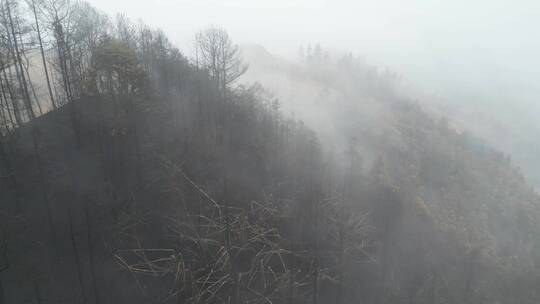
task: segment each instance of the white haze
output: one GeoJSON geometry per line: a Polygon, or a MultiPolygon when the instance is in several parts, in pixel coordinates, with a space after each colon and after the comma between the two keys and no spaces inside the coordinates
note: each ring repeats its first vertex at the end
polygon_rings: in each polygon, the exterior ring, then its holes
{"type": "Polygon", "coordinates": [[[539,131],[540,103],[536,101],[540,88],[537,82],[540,77],[540,39],[536,36],[540,25],[540,2],[532,0],[445,0],[414,0],[406,1],[390,0],[364,1],[342,0],[89,0],[90,3],[110,14],[123,13],[133,19],[143,19],[152,26],[162,28],[183,51],[189,54],[194,32],[211,24],[223,26],[239,44],[262,44],[268,51],[292,58],[300,46],[309,43],[320,43],[325,49],[349,51],[380,67],[389,67],[402,76],[405,82],[421,92],[425,102],[432,102],[448,111],[448,115],[466,128],[478,133],[499,148],[512,155],[536,183],[540,185],[540,162],[534,163],[540,151],[540,142],[535,136],[539,131]]]}

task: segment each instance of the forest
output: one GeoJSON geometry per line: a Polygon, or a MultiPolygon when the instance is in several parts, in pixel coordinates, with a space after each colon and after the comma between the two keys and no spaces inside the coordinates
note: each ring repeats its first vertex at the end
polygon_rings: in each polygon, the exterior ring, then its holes
{"type": "Polygon", "coordinates": [[[540,299],[540,197],[510,157],[473,134],[455,127],[449,118],[426,109],[422,102],[406,96],[397,88],[398,76],[389,70],[380,69],[351,54],[336,54],[315,44],[301,49],[297,63],[281,61],[260,47],[241,48],[224,28],[212,25],[193,33],[193,54],[185,55],[162,31],[120,14],[112,18],[84,1],[57,0],[0,0],[0,303],[321,303],[408,303],[538,303],[540,299]]]}

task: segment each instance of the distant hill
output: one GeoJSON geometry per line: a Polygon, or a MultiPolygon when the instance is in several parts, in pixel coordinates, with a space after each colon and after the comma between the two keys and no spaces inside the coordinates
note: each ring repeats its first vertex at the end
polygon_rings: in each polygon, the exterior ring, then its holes
{"type": "MultiPolygon", "coordinates": [[[[436,226],[431,228],[459,241],[463,247],[464,260],[473,251],[476,258],[490,264],[483,274],[475,274],[480,281],[489,282],[490,271],[515,271],[515,273],[536,272],[539,245],[535,232],[539,223],[539,197],[509,156],[500,152],[487,140],[474,136],[475,132],[469,132],[460,115],[454,122],[452,113],[445,113],[439,105],[424,101],[410,100],[400,89],[395,75],[347,55],[339,56],[307,54],[297,62],[288,62],[272,55],[260,47],[245,47],[244,52],[251,68],[245,76],[246,81],[261,83],[277,96],[286,112],[292,111],[320,135],[323,143],[331,144],[344,154],[348,151],[352,139],[361,156],[364,172],[380,171],[381,177],[397,191],[423,217],[436,226]]],[[[411,228],[402,228],[396,239],[418,238],[407,234],[411,228]]],[[[425,252],[427,260],[433,258],[435,246],[425,252]]],[[[407,227],[420,219],[410,219],[411,223],[401,223],[407,227]]],[[[531,273],[533,282],[537,275],[531,273]]],[[[453,253],[452,259],[461,254],[453,253]]]]}
{"type": "MultiPolygon", "coordinates": [[[[496,98],[479,97],[470,102],[470,96],[456,92],[451,96],[428,94],[417,88],[427,86],[408,82],[403,84],[399,79],[395,82],[394,90],[399,91],[401,96],[410,98],[421,104],[424,110],[435,117],[445,117],[452,126],[456,129],[482,139],[491,146],[509,155],[517,166],[521,168],[529,181],[537,188],[539,181],[540,168],[537,159],[539,149],[534,136],[536,128],[533,117],[528,109],[536,109],[535,105],[515,104],[510,100],[502,101],[496,98]]],[[[291,77],[285,72],[287,71],[294,75],[295,66],[299,64],[293,60],[288,60],[270,53],[264,47],[256,45],[246,45],[243,49],[247,61],[251,63],[251,68],[246,77],[246,81],[259,81],[266,85],[275,89],[276,94],[290,94],[290,90],[284,89],[286,77],[291,77]]],[[[284,98],[282,103],[285,109],[299,113],[300,101],[290,102],[291,98],[284,98]]],[[[329,51],[334,56],[342,56],[345,52],[329,51]]],[[[376,70],[376,66],[372,66],[367,69],[376,70]]],[[[403,75],[406,80],[408,75],[403,75]]],[[[295,86],[289,83],[290,87],[295,86]]]]}

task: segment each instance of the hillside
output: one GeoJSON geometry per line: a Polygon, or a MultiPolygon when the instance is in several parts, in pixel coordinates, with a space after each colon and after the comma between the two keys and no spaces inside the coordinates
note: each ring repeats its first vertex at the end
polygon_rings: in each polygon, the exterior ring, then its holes
{"type": "MultiPolygon", "coordinates": [[[[397,264],[406,264],[410,258],[419,259],[423,254],[429,260],[439,256],[436,262],[429,262],[448,271],[444,265],[446,260],[457,259],[460,266],[465,261],[473,251],[484,259],[483,263],[492,263],[488,272],[473,274],[480,282],[490,282],[489,270],[512,271],[519,274],[528,273],[534,282],[538,255],[538,241],[535,235],[539,212],[539,197],[508,156],[498,151],[460,126],[458,131],[452,126],[459,122],[450,123],[453,117],[443,117],[424,101],[411,100],[401,93],[392,72],[383,71],[351,56],[336,56],[308,54],[296,64],[272,55],[260,47],[248,47],[243,50],[251,68],[244,77],[246,82],[258,82],[267,87],[279,98],[283,109],[295,113],[320,135],[323,142],[344,154],[349,150],[351,139],[360,153],[366,178],[376,170],[380,172],[385,183],[391,185],[420,217],[410,219],[395,237],[413,243],[414,250],[426,252],[408,252],[412,256],[397,258],[397,264]],[[431,238],[440,239],[443,232],[444,238],[456,240],[463,246],[461,254],[457,248],[447,248],[447,255],[434,251],[442,244],[420,245],[416,242],[435,242],[431,238]],[[404,228],[423,222],[422,218],[429,224],[419,241],[416,235],[407,235],[418,228],[404,228]]],[[[476,301],[481,301],[479,286],[477,295],[476,301]]],[[[411,266],[407,271],[417,270],[417,266],[411,266]]]]}
{"type": "Polygon", "coordinates": [[[42,34],[59,55],[48,59],[57,108],[41,116],[33,112],[40,97],[29,93],[32,81],[44,88],[43,79],[24,72],[26,63],[14,45],[22,40],[30,46],[35,34],[22,6],[3,5],[2,25],[9,31],[2,34],[3,63],[0,126],[0,303],[505,303],[537,303],[540,254],[540,199],[508,157],[423,108],[421,104],[402,96],[395,84],[396,76],[350,56],[328,57],[320,48],[307,52],[298,64],[275,57],[260,47],[239,50],[224,29],[211,27],[196,34],[197,58],[190,60],[171,44],[163,33],[120,16],[113,20],[81,1],[66,9],[67,19],[34,18],[50,31],[42,34]],[[16,33],[12,14],[29,30],[16,33]]]}

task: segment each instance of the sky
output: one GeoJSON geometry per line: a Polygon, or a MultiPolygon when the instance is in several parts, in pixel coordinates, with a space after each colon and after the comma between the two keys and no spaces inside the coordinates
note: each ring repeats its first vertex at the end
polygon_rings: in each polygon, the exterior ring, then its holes
{"type": "Polygon", "coordinates": [[[91,4],[110,14],[123,13],[133,19],[142,19],[149,24],[163,29],[181,49],[188,52],[192,44],[194,32],[210,25],[220,25],[227,29],[238,43],[255,43],[263,45],[271,52],[282,54],[292,54],[303,44],[318,42],[324,47],[352,52],[380,65],[388,66],[416,82],[430,82],[424,86],[446,93],[445,86],[453,86],[445,78],[455,78],[455,86],[481,86],[485,90],[484,75],[497,83],[496,88],[508,86],[530,86],[528,78],[539,75],[536,68],[539,64],[540,44],[537,31],[540,26],[540,2],[525,0],[410,0],[406,1],[394,0],[360,1],[346,0],[156,0],[152,1],[132,0],[89,0],[91,4]],[[431,82],[439,80],[440,84],[431,82]]]}
{"type": "MultiPolygon", "coordinates": [[[[320,43],[323,48],[346,51],[365,58],[367,62],[392,69],[417,88],[433,96],[460,105],[476,105],[481,109],[490,104],[489,115],[502,119],[522,117],[529,123],[536,123],[536,117],[540,117],[540,106],[535,97],[540,95],[540,34],[540,1],[533,0],[352,0],[94,0],[88,1],[96,7],[110,14],[123,13],[134,20],[141,19],[149,25],[163,29],[180,49],[189,54],[195,32],[210,25],[219,25],[228,30],[234,40],[240,44],[261,44],[271,52],[286,55],[295,54],[300,46],[309,43],[320,43]]],[[[540,132],[540,122],[537,126],[540,132]]]]}

